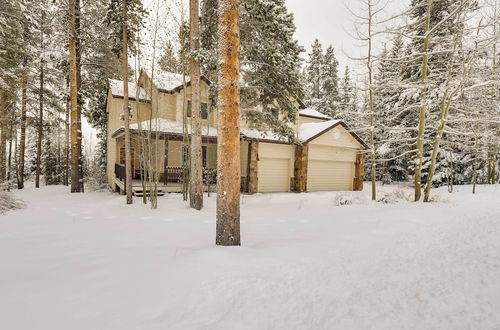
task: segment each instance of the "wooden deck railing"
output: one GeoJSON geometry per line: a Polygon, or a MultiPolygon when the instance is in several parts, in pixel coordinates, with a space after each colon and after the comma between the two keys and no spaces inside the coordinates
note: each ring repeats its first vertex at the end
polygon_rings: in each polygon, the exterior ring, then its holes
{"type": "MultiPolygon", "coordinates": [[[[183,166],[170,166],[165,168],[163,179],[165,186],[169,183],[182,183],[186,175],[187,177],[187,167],[183,166]]],[[[208,168],[204,167],[203,170],[203,178],[204,184],[208,185],[212,185],[216,183],[216,169],[212,168],[208,168]]]]}

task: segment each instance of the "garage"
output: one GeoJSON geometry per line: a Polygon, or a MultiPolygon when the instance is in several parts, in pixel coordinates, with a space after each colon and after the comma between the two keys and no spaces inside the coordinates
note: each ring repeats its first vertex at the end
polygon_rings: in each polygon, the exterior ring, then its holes
{"type": "Polygon", "coordinates": [[[270,143],[259,143],[258,160],[258,192],[286,192],[290,191],[290,179],[293,174],[293,166],[294,146],[282,144],[270,143]]]}
{"type": "Polygon", "coordinates": [[[356,160],[357,150],[350,147],[338,146],[334,146],[323,144],[317,144],[317,142],[323,142],[320,138],[315,141],[311,141],[309,148],[309,152],[307,174],[307,191],[346,191],[354,189],[355,166],[356,160]]]}
{"type": "Polygon", "coordinates": [[[353,190],[353,180],[355,164],[351,162],[333,161],[325,160],[310,160],[308,166],[307,187],[308,191],[330,191],[353,190]]]}
{"type": "Polygon", "coordinates": [[[258,173],[259,173],[258,190],[260,192],[285,192],[289,190],[289,181],[290,163],[289,159],[269,158],[262,158],[259,162],[258,173]]]}

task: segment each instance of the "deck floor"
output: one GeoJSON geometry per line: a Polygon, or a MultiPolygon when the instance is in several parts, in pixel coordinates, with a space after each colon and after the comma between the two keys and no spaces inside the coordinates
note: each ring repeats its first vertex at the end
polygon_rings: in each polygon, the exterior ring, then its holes
{"type": "MultiPolygon", "coordinates": [[[[182,192],[182,183],[168,183],[166,186],[163,182],[159,182],[158,187],[158,192],[169,193],[173,192],[178,193],[182,192]]],[[[142,180],[134,179],[132,181],[132,189],[134,193],[142,193],[143,189],[141,181],[142,180]]],[[[115,178],[115,184],[119,187],[121,191],[124,191],[124,182],[120,180],[117,178],[115,178]]],[[[204,191],[207,192],[208,190],[208,186],[204,186],[204,191]]],[[[211,186],[211,191],[214,191],[215,187],[216,186],[211,186]]]]}

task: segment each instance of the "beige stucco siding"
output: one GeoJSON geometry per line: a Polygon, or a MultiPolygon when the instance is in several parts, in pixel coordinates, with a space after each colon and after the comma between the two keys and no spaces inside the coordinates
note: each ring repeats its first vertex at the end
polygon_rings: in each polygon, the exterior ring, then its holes
{"type": "Polygon", "coordinates": [[[327,121],[323,119],[319,119],[302,116],[299,116],[298,120],[298,124],[299,126],[305,123],[317,123],[327,121]]]}
{"type": "Polygon", "coordinates": [[[362,146],[343,126],[339,125],[326,132],[310,142],[309,144],[323,145],[343,147],[357,149],[363,148],[362,146]]]}

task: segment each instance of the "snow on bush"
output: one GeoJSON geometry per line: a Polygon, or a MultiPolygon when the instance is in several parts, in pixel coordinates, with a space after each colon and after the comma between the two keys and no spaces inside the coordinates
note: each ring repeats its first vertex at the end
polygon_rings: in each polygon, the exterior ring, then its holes
{"type": "Polygon", "coordinates": [[[11,210],[24,208],[25,207],[25,203],[24,202],[20,200],[15,198],[10,192],[4,191],[0,191],[0,214],[4,214],[11,210]]]}
{"type": "Polygon", "coordinates": [[[387,193],[378,199],[377,198],[377,202],[385,204],[395,204],[399,202],[399,199],[394,196],[393,194],[387,194],[387,193]]]}
{"type": "Polygon", "coordinates": [[[352,196],[348,196],[347,194],[337,194],[334,198],[334,205],[336,206],[351,205],[353,204],[353,200],[352,196]]]}

